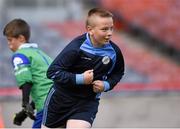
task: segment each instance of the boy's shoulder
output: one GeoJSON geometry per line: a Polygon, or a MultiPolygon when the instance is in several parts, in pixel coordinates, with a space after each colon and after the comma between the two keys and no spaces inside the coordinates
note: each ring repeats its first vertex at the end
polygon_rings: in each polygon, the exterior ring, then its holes
{"type": "Polygon", "coordinates": [[[80,47],[86,39],[86,34],[82,34],[82,35],[76,37],[71,41],[70,42],[66,47],[67,48],[76,49],[80,47]]]}
{"type": "Polygon", "coordinates": [[[76,43],[81,45],[86,39],[86,34],[81,34],[83,35],[80,35],[74,38],[70,43],[76,43]]]}
{"type": "MultiPolygon", "coordinates": [[[[26,47],[24,48],[19,49],[13,54],[20,53],[26,55],[33,55],[34,51],[39,50],[41,49],[38,48],[30,47],[26,47]]],[[[41,50],[41,51],[42,51],[43,50],[41,50]]]]}
{"type": "Polygon", "coordinates": [[[115,42],[111,41],[110,42],[111,46],[115,49],[116,52],[120,52],[121,54],[121,49],[120,48],[115,42]]]}
{"type": "Polygon", "coordinates": [[[32,50],[28,48],[22,48],[24,49],[19,49],[15,52],[14,52],[12,56],[12,60],[13,62],[17,60],[18,61],[24,62],[28,62],[29,64],[30,60],[29,62],[29,57],[32,57],[34,53],[33,51],[32,53],[32,50]]]}
{"type": "Polygon", "coordinates": [[[31,51],[30,53],[28,49],[18,49],[17,51],[13,53],[13,59],[15,57],[22,56],[20,55],[28,57],[31,53],[32,55],[31,51]]]}
{"type": "Polygon", "coordinates": [[[110,40],[110,43],[113,48],[119,48],[119,46],[114,42],[110,40]]]}

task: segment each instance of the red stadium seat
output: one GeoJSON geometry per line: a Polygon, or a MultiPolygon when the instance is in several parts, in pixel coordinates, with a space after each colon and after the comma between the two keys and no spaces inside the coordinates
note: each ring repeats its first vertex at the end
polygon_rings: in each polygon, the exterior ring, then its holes
{"type": "Polygon", "coordinates": [[[128,0],[115,0],[111,1],[107,0],[100,0],[102,6],[109,9],[120,13],[126,20],[132,24],[138,25],[141,29],[142,28],[154,36],[154,37],[160,39],[158,40],[164,41],[161,43],[164,43],[179,50],[180,50],[176,33],[180,33],[180,25],[179,27],[180,19],[180,7],[179,9],[180,1],[178,0],[128,0]]]}

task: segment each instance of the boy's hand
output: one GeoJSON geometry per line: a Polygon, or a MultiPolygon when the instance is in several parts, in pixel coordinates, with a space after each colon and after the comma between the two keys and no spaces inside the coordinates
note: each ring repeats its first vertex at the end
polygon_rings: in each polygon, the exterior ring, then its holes
{"type": "Polygon", "coordinates": [[[84,83],[87,84],[91,84],[93,80],[93,76],[94,76],[93,70],[88,70],[83,73],[84,77],[84,83]]]}
{"type": "Polygon", "coordinates": [[[92,83],[93,85],[93,90],[95,93],[99,93],[104,91],[104,85],[103,81],[97,80],[92,83]]]}
{"type": "Polygon", "coordinates": [[[34,115],[34,110],[31,104],[27,104],[22,107],[24,107],[23,111],[24,110],[27,116],[33,120],[35,120],[36,119],[34,115]]]}
{"type": "Polygon", "coordinates": [[[21,126],[22,122],[27,118],[27,115],[25,111],[23,110],[19,111],[21,112],[16,113],[13,120],[13,124],[20,126],[21,126]]]}

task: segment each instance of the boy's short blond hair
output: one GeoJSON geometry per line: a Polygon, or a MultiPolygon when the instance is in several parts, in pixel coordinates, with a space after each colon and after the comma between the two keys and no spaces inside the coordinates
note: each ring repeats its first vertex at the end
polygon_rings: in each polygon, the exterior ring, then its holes
{"type": "Polygon", "coordinates": [[[113,18],[113,14],[110,12],[106,10],[99,8],[94,8],[90,10],[89,10],[86,22],[86,26],[92,25],[91,24],[90,20],[92,16],[96,15],[102,17],[109,17],[113,18]]]}

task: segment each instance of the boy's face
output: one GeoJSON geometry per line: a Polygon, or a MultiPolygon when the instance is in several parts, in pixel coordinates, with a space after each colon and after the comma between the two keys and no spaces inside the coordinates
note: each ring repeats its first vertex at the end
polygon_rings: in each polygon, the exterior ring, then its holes
{"type": "Polygon", "coordinates": [[[17,50],[22,43],[22,37],[20,36],[16,38],[14,37],[7,37],[7,40],[9,48],[14,52],[17,50]]]}
{"type": "Polygon", "coordinates": [[[93,19],[92,24],[94,24],[88,27],[87,28],[90,35],[91,40],[94,46],[97,47],[101,47],[105,44],[110,41],[113,31],[113,19],[110,17],[106,17],[94,16],[92,20],[91,18],[92,21],[93,19]]]}

